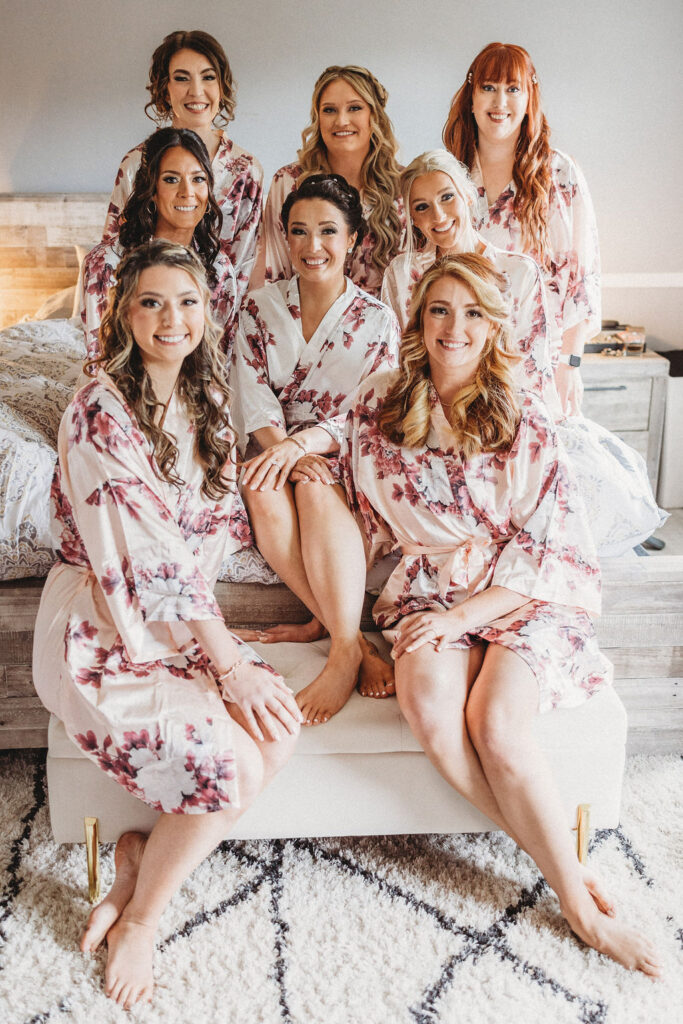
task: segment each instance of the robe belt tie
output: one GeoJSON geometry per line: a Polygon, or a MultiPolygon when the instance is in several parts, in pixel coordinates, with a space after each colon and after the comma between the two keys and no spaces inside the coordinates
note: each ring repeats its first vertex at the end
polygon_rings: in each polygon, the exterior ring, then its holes
{"type": "Polygon", "coordinates": [[[444,555],[448,556],[439,567],[438,574],[439,591],[442,597],[446,595],[452,584],[457,584],[467,589],[471,584],[484,576],[493,560],[490,556],[491,551],[497,547],[496,542],[489,537],[474,537],[463,544],[455,545],[424,545],[409,543],[399,545],[402,554],[409,557],[420,556],[439,558],[444,555]]]}

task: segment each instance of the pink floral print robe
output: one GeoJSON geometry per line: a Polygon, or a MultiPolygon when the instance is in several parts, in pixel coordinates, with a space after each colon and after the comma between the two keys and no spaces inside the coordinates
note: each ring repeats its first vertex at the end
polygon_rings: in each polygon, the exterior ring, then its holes
{"type": "MultiPolygon", "coordinates": [[[[211,166],[214,178],[214,197],[223,214],[221,234],[221,248],[232,264],[235,274],[238,307],[247,290],[255,258],[257,235],[261,217],[263,193],[263,170],[257,159],[230,140],[224,132],[211,166]]],[[[102,243],[112,243],[118,235],[120,215],[133,188],[134,179],[141,162],[143,143],[125,154],[118,171],[110,201],[102,239],[102,243]]]]}
{"type": "MultiPolygon", "coordinates": [[[[543,400],[556,419],[561,415],[559,397],[555,387],[549,348],[549,320],[543,283],[538,266],[531,258],[518,253],[507,252],[488,243],[482,254],[506,280],[507,286],[504,296],[508,304],[514,350],[523,357],[516,369],[519,386],[535,393],[543,400]]],[[[382,298],[396,313],[401,330],[405,330],[408,322],[410,304],[414,288],[437,257],[436,247],[431,245],[423,250],[400,254],[392,260],[385,274],[382,285],[382,298]]]]}
{"type": "MultiPolygon", "coordinates": [[[[100,354],[99,343],[99,328],[108,304],[110,288],[116,283],[116,267],[124,256],[115,240],[112,244],[100,243],[85,256],[82,272],[81,307],[81,319],[84,327],[87,355],[88,360],[95,358],[100,354]]],[[[224,339],[229,350],[231,336],[238,309],[238,293],[234,269],[230,260],[220,251],[213,266],[218,280],[212,291],[211,306],[214,319],[220,327],[226,328],[224,339]]]]}
{"type": "Polygon", "coordinates": [[[600,611],[600,571],[586,515],[562,446],[544,404],[528,392],[520,393],[522,413],[518,432],[509,453],[483,453],[466,459],[455,440],[435,391],[431,392],[431,426],[426,445],[417,449],[393,444],[380,432],[376,419],[397,372],[380,372],[363,381],[347,419],[341,455],[342,472],[351,508],[356,512],[368,545],[369,558],[397,547],[402,557],[380,594],[372,613],[380,627],[390,631],[406,614],[429,609],[448,609],[491,586],[503,586],[529,599],[515,611],[466,634],[451,646],[466,648],[478,642],[498,643],[516,652],[532,670],[539,685],[539,711],[579,705],[610,680],[610,666],[598,649],[590,613],[600,611]]]}
{"type": "MultiPolygon", "coordinates": [[[[293,271],[289,250],[281,217],[281,210],[287,196],[295,189],[302,170],[299,164],[293,163],[280,168],[274,175],[265,205],[258,242],[257,265],[264,268],[266,283],[291,278],[293,271]]],[[[371,262],[376,240],[374,234],[368,232],[361,243],[347,259],[346,274],[360,288],[374,296],[379,297],[382,283],[382,272],[371,262]]],[[[398,196],[395,201],[401,222],[402,231],[405,232],[405,220],[402,197],[398,196]]],[[[364,203],[364,211],[366,218],[370,208],[364,203]]]]}
{"type": "Polygon", "coordinates": [[[362,291],[347,277],[344,292],[332,305],[307,343],[302,334],[298,279],[297,275],[288,281],[279,281],[249,293],[243,305],[236,334],[230,383],[233,396],[233,414],[242,449],[251,432],[267,426],[281,427],[290,434],[317,425],[323,427],[340,443],[343,432],[345,415],[351,405],[351,398],[360,381],[381,366],[397,366],[398,330],[395,316],[383,303],[362,291]]]}
{"type": "MultiPolygon", "coordinates": [[[[540,265],[546,287],[552,326],[550,345],[554,364],[560,352],[563,333],[587,319],[587,337],[593,337],[601,331],[600,260],[597,227],[592,201],[582,172],[571,158],[560,151],[551,150],[551,188],[549,200],[548,226],[550,267],[541,266],[537,251],[528,252],[540,265]]],[[[511,182],[491,206],[485,192],[480,165],[477,156],[470,174],[479,191],[480,200],[474,220],[476,230],[497,247],[509,251],[524,252],[521,227],[514,211],[515,185],[511,182]]]]}
{"type": "MultiPolygon", "coordinates": [[[[187,621],[223,619],[212,591],[224,555],[248,543],[250,531],[240,498],[231,494],[216,502],[201,495],[202,468],[195,454],[194,426],[175,395],[168,408],[164,427],[178,440],[178,473],[185,482],[180,490],[158,477],[150,445],[111,380],[101,371],[97,379],[78,391],[63,416],[59,434],[59,458],[52,486],[53,540],[58,560],[47,578],[36,623],[34,653],[34,683],[44,705],[61,719],[71,740],[118,783],[158,811],[199,814],[239,804],[231,721],[207,658],[187,628],[187,621]]],[[[239,640],[241,659],[260,664],[262,660],[239,640]]]]}

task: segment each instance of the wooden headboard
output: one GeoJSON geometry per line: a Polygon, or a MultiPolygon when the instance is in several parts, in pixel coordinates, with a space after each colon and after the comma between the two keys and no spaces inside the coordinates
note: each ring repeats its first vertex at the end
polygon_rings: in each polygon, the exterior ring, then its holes
{"type": "Polygon", "coordinates": [[[78,263],[75,246],[79,245],[88,250],[101,239],[109,197],[103,193],[78,194],[0,194],[0,329],[33,314],[48,296],[75,283],[78,275],[78,263]]]}

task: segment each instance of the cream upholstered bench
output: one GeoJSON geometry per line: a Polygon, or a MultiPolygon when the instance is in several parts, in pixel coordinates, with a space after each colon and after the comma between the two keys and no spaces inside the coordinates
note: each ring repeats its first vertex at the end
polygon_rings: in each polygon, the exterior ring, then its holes
{"type": "MultiPolygon", "coordinates": [[[[395,697],[382,700],[363,699],[355,692],[345,708],[325,725],[303,729],[294,756],[258,800],[239,821],[230,837],[239,839],[414,833],[449,833],[487,831],[495,826],[449,787],[424,755],[400,712],[395,697]]],[[[618,824],[627,727],[626,713],[613,688],[609,686],[577,709],[552,712],[537,718],[537,735],[558,783],[569,821],[574,821],[579,805],[590,804],[592,826],[614,827],[618,824]]],[[[98,817],[100,839],[114,842],[126,829],[150,830],[157,814],[103,773],[69,740],[61,723],[53,716],[50,721],[47,766],[50,813],[54,835],[57,842],[82,842],[84,816],[98,817]]],[[[252,645],[298,690],[321,670],[329,640],[309,644],[252,645]]]]}

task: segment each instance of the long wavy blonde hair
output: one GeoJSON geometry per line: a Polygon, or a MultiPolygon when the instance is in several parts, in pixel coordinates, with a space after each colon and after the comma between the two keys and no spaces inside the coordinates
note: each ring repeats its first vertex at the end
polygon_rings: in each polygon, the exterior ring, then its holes
{"type": "Polygon", "coordinates": [[[473,166],[478,138],[478,131],[472,108],[474,91],[486,82],[518,82],[528,95],[527,111],[521,125],[514,161],[513,180],[516,187],[514,209],[521,226],[524,251],[534,255],[540,263],[547,264],[549,243],[547,224],[551,179],[550,166],[551,162],[550,129],[542,109],[539,85],[535,69],[526,50],[519,46],[495,42],[488,45],[480,52],[471,64],[463,84],[453,98],[443,134],[443,141],[449,151],[469,168],[473,166]]]}
{"type": "Polygon", "coordinates": [[[465,234],[463,239],[466,249],[474,250],[479,239],[472,222],[478,196],[477,190],[466,167],[445,149],[436,149],[424,153],[414,158],[401,174],[400,183],[405,212],[407,232],[407,242],[406,251],[409,257],[414,248],[421,249],[425,243],[425,238],[413,222],[410,206],[410,195],[413,184],[421,177],[430,173],[441,172],[448,176],[460,198],[467,208],[470,220],[463,226],[465,234]]]}
{"type": "Polygon", "coordinates": [[[475,252],[445,256],[435,262],[426,272],[413,293],[410,319],[402,338],[399,357],[400,375],[385,399],[378,418],[378,427],[392,442],[410,447],[420,447],[425,444],[430,430],[431,396],[431,377],[428,353],[423,338],[423,316],[431,287],[444,277],[451,277],[462,282],[470,289],[490,325],[486,343],[473,381],[462,386],[445,414],[467,459],[478,453],[509,449],[516,435],[520,414],[511,368],[520,357],[511,351],[506,304],[501,293],[505,281],[488,260],[475,252]]]}
{"type": "Polygon", "coordinates": [[[176,388],[195,426],[196,450],[204,469],[202,492],[209,499],[218,500],[235,488],[233,482],[224,476],[226,464],[234,459],[235,437],[228,416],[229,395],[219,346],[221,331],[211,316],[209,291],[203,267],[198,257],[184,246],[157,238],[131,250],[117,266],[115,284],[110,291],[108,308],[100,326],[100,357],[86,364],[85,371],[93,377],[100,366],[111,378],[131,409],[140,429],[151,445],[161,479],[180,487],[185,483],[176,471],[179,454],[174,438],[155,421],[165,405],[157,397],[129,324],[128,312],[137,293],[140,277],[144,270],[157,265],[183,269],[193,279],[203,300],[205,320],[204,334],[200,345],[183,361],[176,388]]]}
{"type": "Polygon", "coordinates": [[[382,272],[398,251],[401,243],[402,225],[395,201],[399,194],[400,168],[396,161],[398,146],[391,121],[386,113],[387,91],[369,70],[360,66],[329,66],[320,76],[314,86],[311,110],[311,123],[302,131],[302,146],[298,153],[298,160],[304,174],[331,170],[320,128],[319,113],[322,95],[327,86],[339,79],[345,80],[369,106],[371,133],[369,149],[361,169],[361,187],[363,199],[371,209],[367,217],[368,226],[376,241],[372,255],[372,262],[382,272]]]}

